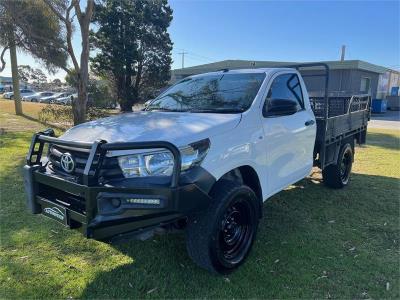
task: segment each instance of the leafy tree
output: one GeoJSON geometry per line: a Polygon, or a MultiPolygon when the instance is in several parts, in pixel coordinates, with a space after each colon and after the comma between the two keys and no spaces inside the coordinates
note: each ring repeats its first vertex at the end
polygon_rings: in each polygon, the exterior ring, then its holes
{"type": "Polygon", "coordinates": [[[33,69],[28,65],[19,65],[18,68],[18,73],[19,77],[22,81],[29,82],[31,79],[31,75],[33,71],[33,69]]]}
{"type": "Polygon", "coordinates": [[[22,114],[22,108],[20,100],[16,48],[30,53],[35,58],[44,63],[49,70],[54,71],[57,67],[66,67],[66,60],[67,56],[64,50],[64,44],[61,38],[62,32],[60,29],[58,21],[42,1],[18,0],[0,0],[0,44],[1,48],[0,55],[0,73],[5,67],[6,63],[4,57],[7,50],[10,50],[11,66],[12,71],[15,108],[17,114],[22,114]]]}
{"type": "MultiPolygon", "coordinates": [[[[88,106],[92,106],[104,108],[107,107],[115,107],[115,100],[113,101],[114,98],[111,92],[110,81],[105,78],[98,78],[92,73],[90,73],[88,83],[88,106]]],[[[75,88],[77,83],[77,77],[75,76],[73,71],[71,74],[67,74],[65,78],[66,83],[70,86],[75,88]]]]}
{"type": "Polygon", "coordinates": [[[20,79],[24,81],[32,83],[38,86],[43,85],[41,84],[47,83],[47,78],[43,71],[40,71],[42,70],[36,68],[36,69],[33,68],[28,65],[22,65],[18,66],[18,74],[20,79]]]}
{"type": "Polygon", "coordinates": [[[12,0],[0,0],[0,44],[3,48],[1,58],[2,63],[0,71],[4,70],[5,64],[4,57],[5,51],[10,48],[10,38],[13,38],[16,46],[21,50],[28,52],[45,65],[48,70],[54,71],[58,68],[62,68],[66,66],[66,62],[67,56],[64,50],[65,46],[62,37],[62,33],[57,19],[45,5],[42,1],[38,1],[20,0],[16,1],[12,0]]]}
{"type": "Polygon", "coordinates": [[[95,107],[102,108],[106,108],[115,107],[115,101],[111,94],[109,87],[109,82],[106,80],[89,79],[89,88],[88,86],[89,94],[89,100],[91,105],[95,107]]]}
{"type": "Polygon", "coordinates": [[[41,84],[47,83],[47,78],[45,74],[39,69],[34,69],[32,73],[31,78],[34,84],[38,86],[43,85],[41,84]]]}
{"type": "Polygon", "coordinates": [[[67,84],[71,87],[76,88],[78,84],[78,77],[77,73],[75,69],[70,69],[67,73],[65,77],[65,80],[67,84]]]}
{"type": "Polygon", "coordinates": [[[92,68],[96,74],[108,78],[113,82],[116,96],[122,111],[132,111],[132,106],[152,91],[165,85],[170,77],[170,72],[172,43],[167,30],[172,19],[172,11],[166,0],[122,0],[118,1],[106,0],[96,5],[93,21],[95,22],[97,31],[91,34],[94,47],[100,50],[92,60],[92,68]]]}
{"type": "Polygon", "coordinates": [[[88,95],[89,63],[89,28],[93,14],[94,4],[94,0],[81,1],[77,0],[42,0],[58,19],[64,30],[65,34],[64,39],[66,46],[65,50],[72,62],[73,66],[72,70],[66,67],[62,68],[71,76],[76,76],[76,86],[78,93],[78,98],[74,100],[72,104],[73,108],[73,116],[75,125],[85,122],[86,118],[88,95]],[[72,46],[72,36],[75,23],[74,24],[75,17],[76,17],[82,42],[82,50],[80,54],[80,61],[79,63],[75,52],[72,46]],[[81,3],[81,2],[86,4],[85,9],[81,3]]]}
{"type": "Polygon", "coordinates": [[[52,83],[54,85],[58,87],[62,86],[62,83],[60,79],[57,78],[53,80],[52,83]]]}

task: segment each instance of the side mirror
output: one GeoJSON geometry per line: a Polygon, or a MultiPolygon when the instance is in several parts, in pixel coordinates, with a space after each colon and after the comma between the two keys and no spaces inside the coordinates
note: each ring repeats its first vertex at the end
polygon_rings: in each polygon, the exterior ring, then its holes
{"type": "Polygon", "coordinates": [[[299,109],[298,110],[299,105],[297,102],[289,99],[268,99],[268,104],[265,109],[263,114],[265,115],[263,116],[277,116],[290,115],[296,113],[299,109]]]}

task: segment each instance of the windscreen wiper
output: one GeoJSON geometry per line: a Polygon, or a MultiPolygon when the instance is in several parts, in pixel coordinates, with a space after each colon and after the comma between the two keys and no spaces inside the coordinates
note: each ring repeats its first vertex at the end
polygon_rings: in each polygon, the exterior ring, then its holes
{"type": "Polygon", "coordinates": [[[146,108],[146,111],[155,111],[172,112],[186,112],[190,110],[176,109],[168,108],[156,107],[148,108],[150,107],[146,108]]]}
{"type": "Polygon", "coordinates": [[[245,109],[231,108],[214,108],[212,109],[190,109],[189,111],[192,113],[228,113],[226,114],[233,113],[241,113],[245,111],[245,109]]]}

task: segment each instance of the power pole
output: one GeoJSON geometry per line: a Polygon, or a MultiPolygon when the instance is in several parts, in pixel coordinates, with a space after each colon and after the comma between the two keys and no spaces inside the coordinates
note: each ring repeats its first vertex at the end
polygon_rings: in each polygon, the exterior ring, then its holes
{"type": "Polygon", "coordinates": [[[344,45],[342,45],[341,52],[341,61],[344,61],[345,60],[345,56],[346,46],[344,45]]]}
{"type": "Polygon", "coordinates": [[[178,53],[178,54],[182,55],[182,70],[184,67],[184,58],[185,54],[188,54],[188,52],[185,52],[183,49],[182,52],[178,53]]]}

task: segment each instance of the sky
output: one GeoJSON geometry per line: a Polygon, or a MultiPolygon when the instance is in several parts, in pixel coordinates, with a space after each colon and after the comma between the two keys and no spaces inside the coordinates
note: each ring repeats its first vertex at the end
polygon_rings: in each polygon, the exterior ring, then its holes
{"type": "MultiPolygon", "coordinates": [[[[340,58],[340,47],[346,45],[346,59],[357,59],[400,70],[400,1],[273,1],[214,1],[170,0],[170,5],[173,10],[173,19],[169,31],[174,47],[172,53],[173,62],[172,69],[182,68],[182,52],[188,52],[185,56],[185,67],[229,59],[284,61],[295,61],[299,62],[329,60],[336,60],[340,58]]],[[[18,52],[19,64],[27,64],[37,67],[42,67],[28,54],[18,52]]],[[[73,43],[75,49],[80,53],[80,41],[78,33],[75,33],[73,43]]],[[[1,75],[9,77],[11,73],[8,54],[7,54],[7,66],[1,75]]],[[[66,72],[60,71],[48,77],[64,79],[66,72]]]]}

